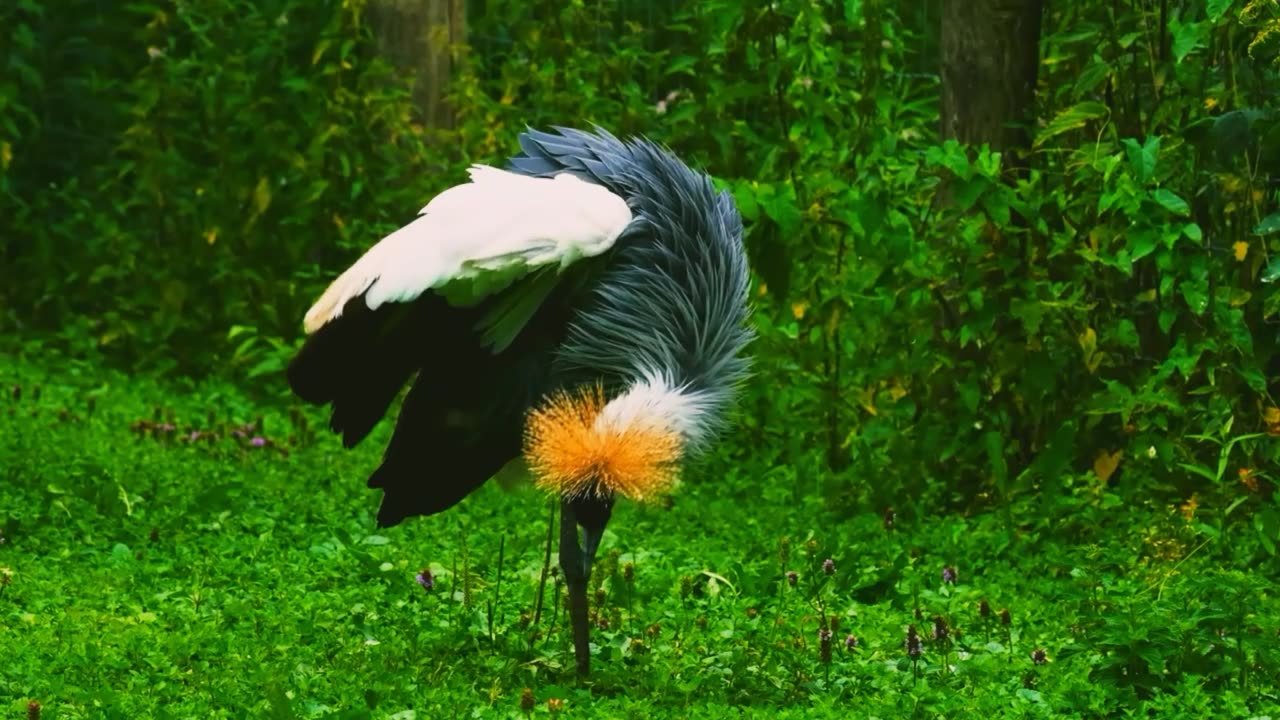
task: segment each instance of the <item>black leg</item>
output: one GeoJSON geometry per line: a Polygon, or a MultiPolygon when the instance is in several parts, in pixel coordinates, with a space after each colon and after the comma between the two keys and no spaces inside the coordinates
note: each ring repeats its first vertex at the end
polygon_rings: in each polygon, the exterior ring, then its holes
{"type": "Polygon", "coordinates": [[[587,676],[590,671],[590,656],[588,610],[586,564],[583,552],[579,544],[576,514],[570,501],[561,501],[559,561],[569,593],[570,617],[573,634],[577,671],[580,676],[587,676]]]}

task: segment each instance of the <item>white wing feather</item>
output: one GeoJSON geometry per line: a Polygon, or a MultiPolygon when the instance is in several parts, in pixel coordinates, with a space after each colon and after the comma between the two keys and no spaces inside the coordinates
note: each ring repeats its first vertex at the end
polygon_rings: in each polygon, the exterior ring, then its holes
{"type": "Polygon", "coordinates": [[[364,292],[366,305],[372,310],[387,302],[404,302],[456,280],[479,277],[487,273],[532,270],[555,263],[562,269],[582,258],[596,256],[608,250],[631,221],[633,215],[623,199],[606,188],[564,173],[551,178],[529,177],[478,164],[469,170],[471,182],[450,188],[432,199],[415,220],[379,241],[333,283],[305,315],[304,328],[310,334],[339,316],[348,301],[364,292]]]}

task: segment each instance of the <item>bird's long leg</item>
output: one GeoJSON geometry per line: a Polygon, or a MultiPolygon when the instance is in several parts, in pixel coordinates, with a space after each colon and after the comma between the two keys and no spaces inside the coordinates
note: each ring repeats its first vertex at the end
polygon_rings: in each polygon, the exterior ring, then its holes
{"type": "Polygon", "coordinates": [[[578,675],[587,676],[590,670],[590,655],[587,586],[589,579],[586,575],[587,564],[584,560],[584,554],[579,544],[577,519],[574,509],[568,500],[561,502],[559,562],[568,588],[571,620],[577,669],[578,675]]]}

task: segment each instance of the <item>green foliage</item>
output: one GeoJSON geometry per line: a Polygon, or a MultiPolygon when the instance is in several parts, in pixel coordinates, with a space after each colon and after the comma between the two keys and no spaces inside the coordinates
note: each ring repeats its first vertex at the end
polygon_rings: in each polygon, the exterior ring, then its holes
{"type": "Polygon", "coordinates": [[[75,1],[56,13],[45,3],[22,3],[4,19],[22,41],[11,46],[8,63],[23,86],[5,89],[0,115],[6,171],[0,177],[0,230],[7,251],[1,316],[7,328],[59,328],[80,350],[96,349],[140,367],[201,373],[227,367],[252,376],[279,370],[279,353],[252,352],[232,326],[249,326],[267,347],[271,338],[293,337],[322,269],[347,263],[367,242],[401,221],[442,185],[410,119],[409,95],[371,51],[358,4],[293,0],[129,4],[106,22],[93,2],[75,1]],[[84,18],[81,25],[63,26],[65,16],[84,18]]]}
{"type": "Polygon", "coordinates": [[[1275,643],[1280,607],[1268,581],[1276,562],[1256,563],[1258,538],[1242,526],[1221,526],[1213,511],[1130,504],[1092,483],[1069,480],[1046,515],[1027,497],[1014,502],[1023,528],[1010,533],[1001,514],[936,515],[918,523],[900,515],[888,527],[877,512],[851,516],[815,495],[794,498],[795,471],[757,459],[716,459],[704,473],[717,482],[689,483],[669,507],[621,503],[605,537],[592,588],[598,609],[592,682],[578,684],[560,586],[550,583],[540,619],[534,623],[548,521],[546,499],[529,487],[506,494],[491,484],[446,514],[374,532],[377,496],[359,481],[376,464],[388,427],[352,453],[322,430],[323,417],[261,406],[223,382],[164,384],[41,353],[10,358],[0,373],[0,537],[0,707],[17,717],[31,699],[56,718],[236,717],[334,718],[513,717],[524,687],[532,689],[539,717],[558,698],[565,717],[847,717],[850,709],[875,717],[1258,716],[1273,712],[1280,662],[1275,643]],[[916,624],[924,652],[913,663],[903,649],[906,626],[916,624]],[[422,567],[431,569],[435,586],[427,592],[414,579],[422,567]],[[826,661],[819,631],[833,631],[826,661]],[[939,616],[948,626],[945,640],[933,635],[939,616]]]}

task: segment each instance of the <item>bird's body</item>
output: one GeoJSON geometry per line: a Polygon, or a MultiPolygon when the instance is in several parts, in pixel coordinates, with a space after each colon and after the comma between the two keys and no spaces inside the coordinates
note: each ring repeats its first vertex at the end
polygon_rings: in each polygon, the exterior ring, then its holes
{"type": "Polygon", "coordinates": [[[563,496],[561,564],[573,564],[579,524],[587,545],[565,577],[586,573],[617,494],[643,498],[668,489],[681,462],[705,448],[721,426],[745,367],[748,272],[742,247],[742,222],[731,198],[668,152],[644,140],[623,142],[606,133],[561,130],[553,134],[528,130],[507,170],[473,167],[471,181],[436,196],[415,221],[384,239],[334,282],[306,316],[307,340],[288,370],[291,387],[304,401],[332,404],[331,426],[349,448],[365,437],[412,377],[392,439],[368,485],[385,491],[377,519],[381,527],[448,509],[512,461],[524,459],[542,484],[563,496]]]}

